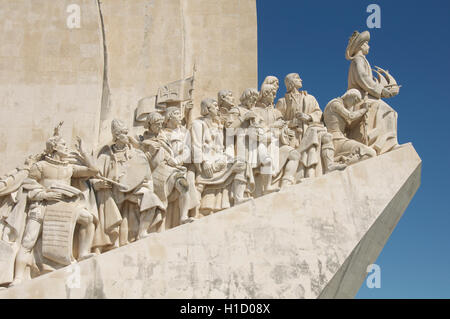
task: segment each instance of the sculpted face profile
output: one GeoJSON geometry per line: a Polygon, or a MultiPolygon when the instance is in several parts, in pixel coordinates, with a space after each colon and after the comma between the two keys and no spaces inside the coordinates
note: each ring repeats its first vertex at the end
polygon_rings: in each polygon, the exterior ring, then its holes
{"type": "Polygon", "coordinates": [[[261,86],[261,91],[263,85],[271,85],[276,97],[276,92],[278,91],[279,87],[279,81],[277,77],[269,75],[264,80],[261,86]]]}
{"type": "Polygon", "coordinates": [[[285,78],[285,83],[287,91],[287,92],[291,92],[298,89],[302,88],[302,80],[299,75],[298,73],[289,73],[285,78]]]}
{"type": "Polygon", "coordinates": [[[256,105],[256,102],[258,98],[259,93],[257,89],[251,88],[245,89],[241,96],[240,99],[241,106],[242,106],[250,110],[256,105]]]}

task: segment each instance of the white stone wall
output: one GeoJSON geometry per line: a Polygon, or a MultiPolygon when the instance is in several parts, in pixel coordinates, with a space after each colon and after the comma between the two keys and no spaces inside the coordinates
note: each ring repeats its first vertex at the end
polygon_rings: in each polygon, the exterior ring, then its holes
{"type": "MultiPolygon", "coordinates": [[[[137,100],[145,96],[156,94],[158,87],[191,75],[195,64],[197,69],[194,96],[194,115],[198,115],[201,98],[216,97],[218,91],[225,88],[233,90],[238,97],[243,89],[257,86],[257,32],[255,0],[115,0],[111,1],[77,0],[0,0],[0,71],[0,175],[22,163],[26,156],[42,151],[45,142],[59,121],[65,120],[61,135],[71,142],[76,135],[80,135],[86,143],[87,148],[96,148],[110,139],[110,120],[119,117],[132,127],[137,100]],[[69,15],[66,11],[68,4],[78,4],[81,9],[81,29],[69,29],[65,23],[69,15]],[[102,105],[102,95],[104,91],[104,77],[109,89],[104,96],[102,105]],[[104,73],[104,48],[105,43],[107,67],[104,73]],[[105,36],[103,42],[101,16],[105,36]]],[[[131,131],[140,132],[142,127],[136,127],[131,131]]]]}

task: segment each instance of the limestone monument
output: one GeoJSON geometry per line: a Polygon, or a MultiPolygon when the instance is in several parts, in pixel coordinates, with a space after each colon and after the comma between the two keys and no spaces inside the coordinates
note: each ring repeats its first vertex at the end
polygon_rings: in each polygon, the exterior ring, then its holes
{"type": "MultiPolygon", "coordinates": [[[[367,264],[373,263],[420,184],[421,161],[411,144],[397,144],[397,112],[382,99],[398,95],[400,87],[390,73],[380,68],[372,70],[368,60],[370,33],[355,31],[348,43],[345,57],[350,60],[347,92],[329,102],[323,111],[314,96],[301,89],[304,83],[296,71],[285,76],[286,94],[275,102],[280,80],[268,75],[258,91],[256,87],[256,1],[229,0],[225,6],[221,0],[157,1],[80,1],[84,13],[80,30],[59,28],[61,20],[44,20],[52,9],[63,9],[63,2],[22,0],[14,3],[2,1],[0,5],[11,13],[21,10],[35,10],[38,39],[27,46],[8,35],[5,45],[17,51],[5,73],[22,75],[1,78],[0,89],[2,121],[10,122],[0,128],[3,137],[1,169],[9,172],[0,177],[0,298],[352,298],[364,279],[367,264]],[[77,286],[68,279],[71,269],[77,266],[79,276],[77,286]],[[236,44],[249,50],[231,50],[236,44]]],[[[6,20],[0,23],[0,29],[9,35],[11,24],[6,20]]],[[[27,27],[19,28],[28,42],[31,33],[27,27]]]]}

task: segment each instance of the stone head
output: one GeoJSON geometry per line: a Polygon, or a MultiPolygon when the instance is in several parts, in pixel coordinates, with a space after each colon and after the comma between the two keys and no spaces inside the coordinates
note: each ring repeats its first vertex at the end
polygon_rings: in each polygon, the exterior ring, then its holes
{"type": "Polygon", "coordinates": [[[222,107],[229,108],[235,105],[235,100],[232,91],[228,90],[222,90],[218,92],[218,103],[219,107],[222,107]]]}
{"type": "Polygon", "coordinates": [[[211,117],[215,117],[217,116],[219,112],[218,108],[218,104],[216,100],[211,98],[207,98],[201,101],[201,115],[204,116],[210,115],[211,117]]]}
{"type": "Polygon", "coordinates": [[[269,75],[270,76],[267,76],[263,82],[262,86],[261,87],[266,84],[272,85],[274,90],[275,90],[275,95],[279,88],[279,81],[277,77],[269,75]]]}
{"type": "Polygon", "coordinates": [[[240,102],[242,106],[246,107],[248,109],[252,109],[255,105],[258,98],[259,92],[257,91],[258,90],[253,88],[252,88],[245,89],[240,98],[240,102]]]}
{"type": "Polygon", "coordinates": [[[273,85],[269,84],[263,84],[261,87],[260,93],[259,94],[258,101],[266,105],[273,104],[276,95],[276,91],[273,85]]]}
{"type": "Polygon", "coordinates": [[[353,89],[349,89],[342,97],[342,99],[346,108],[349,108],[354,106],[358,104],[363,101],[363,99],[360,91],[356,89],[352,88],[353,89]]]}
{"type": "Polygon", "coordinates": [[[176,107],[168,107],[166,110],[165,116],[165,120],[168,125],[173,126],[177,126],[181,125],[182,119],[183,121],[183,116],[181,112],[180,108],[176,107]]]}
{"type": "Polygon", "coordinates": [[[111,122],[111,130],[114,142],[120,142],[125,144],[128,143],[128,129],[124,123],[121,120],[115,119],[111,122]]]}
{"type": "Polygon", "coordinates": [[[302,88],[302,80],[299,75],[298,73],[291,73],[285,76],[285,83],[287,91],[289,92],[295,89],[299,89],[302,88]]]}
{"type": "Polygon", "coordinates": [[[159,112],[153,111],[155,112],[152,112],[147,115],[146,124],[146,128],[152,132],[156,134],[160,132],[163,127],[164,119],[164,118],[159,112]]]}
{"type": "Polygon", "coordinates": [[[68,156],[69,152],[66,141],[61,137],[59,136],[53,136],[47,140],[46,143],[46,154],[50,155],[54,154],[58,154],[58,155],[63,157],[68,156]]]}

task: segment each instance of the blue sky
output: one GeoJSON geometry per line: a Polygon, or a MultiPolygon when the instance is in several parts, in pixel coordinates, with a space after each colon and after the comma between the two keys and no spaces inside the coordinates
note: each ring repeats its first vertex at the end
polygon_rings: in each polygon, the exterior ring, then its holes
{"type": "Polygon", "coordinates": [[[388,69],[402,87],[399,95],[386,101],[399,113],[398,134],[400,143],[412,142],[422,161],[422,181],[420,187],[376,262],[381,268],[381,289],[368,289],[364,283],[356,298],[450,298],[450,195],[449,191],[450,169],[449,149],[450,133],[450,0],[406,1],[381,1],[345,0],[341,1],[299,0],[257,0],[258,18],[258,45],[259,85],[266,75],[276,75],[280,80],[279,97],[285,94],[284,75],[297,71],[303,80],[303,88],[316,97],[322,109],[329,100],[343,94],[346,89],[349,63],[344,54],[348,39],[354,30],[371,32],[370,51],[368,58],[371,64],[388,69]],[[377,3],[381,9],[381,29],[367,29],[366,20],[370,13],[366,12],[367,5],[377,3]]]}

